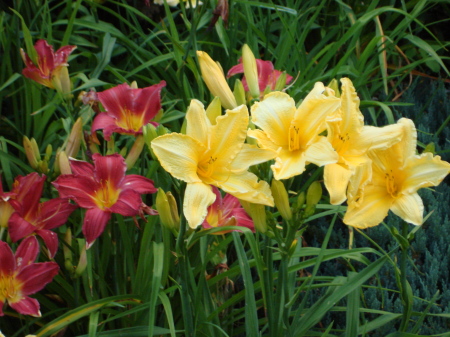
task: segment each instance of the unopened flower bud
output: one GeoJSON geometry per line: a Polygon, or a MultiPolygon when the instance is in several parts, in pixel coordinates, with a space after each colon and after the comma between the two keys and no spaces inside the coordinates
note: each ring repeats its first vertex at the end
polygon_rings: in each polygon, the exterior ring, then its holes
{"type": "Polygon", "coordinates": [[[286,86],[287,77],[287,73],[285,71],[281,73],[276,82],[274,91],[282,91],[286,86]]]}
{"type": "Polygon", "coordinates": [[[233,93],[235,97],[236,101],[238,105],[245,105],[246,103],[246,93],[244,87],[242,83],[239,79],[236,79],[234,86],[234,90],[233,93]]]}
{"type": "Polygon", "coordinates": [[[337,80],[333,78],[326,88],[325,92],[324,94],[328,96],[332,96],[339,98],[340,96],[339,85],[337,80]],[[332,90],[331,92],[326,89],[330,89],[332,90]],[[332,91],[332,95],[331,94],[332,91]]]}
{"type": "Polygon", "coordinates": [[[157,192],[155,205],[160,217],[161,224],[170,230],[174,233],[179,230],[179,219],[178,210],[175,199],[174,199],[172,194],[167,195],[162,188],[158,188],[158,192],[157,192]],[[169,199],[173,199],[170,202],[169,199]]]}
{"type": "Polygon", "coordinates": [[[77,239],[80,253],[80,258],[77,266],[75,270],[75,276],[78,277],[82,275],[85,270],[87,266],[87,256],[86,252],[87,246],[85,242],[85,239],[77,239]]]}
{"type": "Polygon", "coordinates": [[[253,98],[259,98],[260,95],[257,66],[255,57],[253,53],[247,44],[244,44],[242,51],[242,58],[245,78],[246,78],[250,93],[253,98]]]}
{"type": "Polygon", "coordinates": [[[33,169],[37,169],[38,167],[38,163],[40,160],[40,154],[39,149],[36,142],[34,138],[30,140],[28,137],[24,136],[23,141],[23,143],[27,159],[33,169]]]}
{"type": "Polygon", "coordinates": [[[62,94],[63,97],[67,99],[72,97],[71,92],[71,83],[67,66],[62,66],[57,68],[53,71],[52,78],[52,83],[54,87],[58,92],[62,94]]]}
{"type": "Polygon", "coordinates": [[[197,51],[197,55],[199,62],[203,80],[206,84],[212,95],[220,97],[220,100],[223,107],[227,109],[233,109],[238,106],[236,102],[235,98],[231,90],[219,65],[211,59],[211,57],[205,52],[201,51],[197,51]]]}
{"type": "Polygon", "coordinates": [[[206,110],[206,114],[211,124],[214,125],[216,124],[216,118],[222,114],[222,109],[220,99],[219,97],[215,97],[209,105],[206,110]]]}
{"type": "Polygon", "coordinates": [[[318,181],[314,181],[309,187],[307,191],[306,200],[306,204],[309,205],[315,205],[320,201],[322,194],[322,189],[321,185],[318,181]]]}
{"type": "Polygon", "coordinates": [[[283,183],[280,180],[272,179],[271,185],[271,189],[275,204],[281,215],[285,220],[292,220],[292,213],[289,202],[288,194],[283,183]]]}
{"type": "Polygon", "coordinates": [[[302,191],[298,196],[294,204],[293,210],[295,214],[296,213],[297,213],[302,209],[305,202],[306,198],[305,192],[302,191]]]}
{"type": "Polygon", "coordinates": [[[258,232],[264,233],[268,230],[266,215],[265,206],[261,204],[256,204],[252,203],[239,199],[240,202],[243,207],[247,213],[248,214],[249,214],[253,221],[255,228],[258,232]]]}
{"type": "Polygon", "coordinates": [[[72,171],[70,165],[69,159],[65,151],[61,151],[57,153],[55,161],[55,170],[56,172],[60,172],[62,174],[72,174],[72,171]]]}
{"type": "Polygon", "coordinates": [[[0,198],[0,228],[6,229],[8,226],[8,222],[10,217],[15,211],[8,201],[3,199],[4,198],[0,198]]]}
{"type": "Polygon", "coordinates": [[[145,143],[149,149],[150,151],[151,149],[151,141],[157,137],[158,137],[158,135],[156,131],[156,127],[153,124],[149,123],[147,125],[143,126],[143,135],[145,143]]]}
{"type": "Polygon", "coordinates": [[[80,116],[74,124],[70,133],[66,147],[65,151],[68,157],[71,157],[76,158],[80,148],[81,140],[83,135],[82,128],[83,130],[82,120],[80,116]]]}
{"type": "Polygon", "coordinates": [[[169,203],[171,214],[173,220],[175,224],[176,229],[178,229],[180,219],[178,210],[177,203],[174,197],[170,191],[169,190],[166,194],[167,199],[169,203]]]}
{"type": "Polygon", "coordinates": [[[134,143],[132,147],[125,160],[125,161],[127,165],[127,169],[131,169],[134,165],[140,156],[144,147],[145,143],[144,138],[142,135],[138,135],[136,138],[134,143]]]}
{"type": "Polygon", "coordinates": [[[168,133],[168,131],[164,126],[160,124],[156,128],[157,135],[160,136],[164,135],[168,133]]]}
{"type": "Polygon", "coordinates": [[[64,235],[64,242],[63,246],[64,262],[65,267],[70,273],[74,272],[74,267],[72,263],[72,257],[73,259],[71,247],[72,247],[72,232],[70,228],[67,228],[67,229],[64,235]]]}
{"type": "Polygon", "coordinates": [[[429,142],[431,143],[428,143],[423,151],[423,153],[425,153],[430,152],[428,153],[436,154],[435,150],[435,146],[434,142],[429,142]]]}

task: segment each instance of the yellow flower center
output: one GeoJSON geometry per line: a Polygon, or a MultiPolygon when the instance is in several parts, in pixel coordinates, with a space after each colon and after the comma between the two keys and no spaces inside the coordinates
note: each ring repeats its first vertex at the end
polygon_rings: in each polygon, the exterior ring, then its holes
{"type": "Polygon", "coordinates": [[[215,162],[217,161],[217,157],[209,156],[204,156],[204,159],[199,162],[197,170],[197,173],[201,179],[205,178],[209,178],[213,173],[215,170],[215,162]]]}
{"type": "Polygon", "coordinates": [[[101,186],[99,189],[94,192],[94,196],[93,197],[94,201],[99,208],[103,210],[104,210],[114,205],[117,201],[121,190],[113,187],[110,181],[106,180],[107,181],[102,181],[101,186]]]}
{"type": "Polygon", "coordinates": [[[344,134],[346,135],[342,135],[340,134],[335,137],[334,138],[333,143],[332,145],[336,152],[338,152],[338,153],[344,150],[347,145],[348,147],[348,145],[350,141],[350,137],[348,133],[344,134]]]}
{"type": "Polygon", "coordinates": [[[122,128],[126,130],[132,130],[136,132],[137,132],[141,129],[142,125],[142,115],[137,115],[133,113],[127,108],[123,108],[122,110],[122,114],[121,118],[117,120],[117,125],[122,128]]]}
{"type": "Polygon", "coordinates": [[[389,194],[393,197],[397,197],[399,190],[398,185],[396,181],[395,177],[392,170],[390,170],[390,173],[386,173],[385,175],[386,187],[389,194]]]}
{"type": "Polygon", "coordinates": [[[21,291],[20,293],[21,284],[15,280],[15,276],[9,275],[0,274],[0,301],[5,302],[5,300],[7,300],[12,303],[16,302],[17,301],[21,298],[21,291]]]}
{"type": "Polygon", "coordinates": [[[213,211],[209,212],[206,218],[207,221],[210,226],[214,227],[218,227],[220,222],[222,218],[222,210],[219,209],[217,212],[213,211]]]}
{"type": "Polygon", "coordinates": [[[292,151],[301,150],[303,146],[301,144],[301,136],[299,133],[299,127],[295,126],[296,125],[291,125],[289,131],[289,150],[292,151]]]}

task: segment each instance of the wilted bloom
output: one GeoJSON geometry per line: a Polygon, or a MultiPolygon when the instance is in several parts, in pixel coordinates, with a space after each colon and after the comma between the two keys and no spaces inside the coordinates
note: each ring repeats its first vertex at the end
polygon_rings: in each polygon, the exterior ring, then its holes
{"type": "Polygon", "coordinates": [[[34,47],[37,53],[37,64],[34,64],[28,55],[21,48],[21,55],[26,67],[22,72],[24,76],[52,89],[58,89],[58,85],[61,89],[61,85],[67,86],[63,83],[67,82],[67,78],[61,78],[68,76],[63,69],[67,70],[68,63],[67,62],[69,56],[76,47],[70,45],[61,47],[55,53],[52,46],[47,43],[47,41],[41,39],[36,42],[34,47]]]}
{"type": "Polygon", "coordinates": [[[22,241],[14,254],[9,246],[6,242],[0,241],[0,316],[4,315],[3,308],[5,303],[19,313],[25,315],[40,317],[39,304],[37,300],[28,296],[42,290],[57,274],[59,270],[58,264],[54,262],[34,263],[37,257],[39,250],[39,245],[35,237],[31,236],[22,241]]]}
{"type": "Polygon", "coordinates": [[[269,185],[264,181],[258,181],[257,176],[248,171],[249,167],[273,158],[273,152],[256,148],[244,143],[249,119],[247,108],[243,106],[227,111],[225,115],[217,117],[216,124],[212,125],[207,116],[202,103],[196,100],[192,100],[186,116],[187,125],[186,135],[174,133],[158,137],[152,141],[151,146],[154,153],[158,158],[163,168],[176,178],[187,182],[184,200],[183,210],[190,227],[195,228],[202,224],[207,214],[207,208],[217,199],[210,185],[216,186],[240,199],[255,203],[273,206],[273,200],[269,185]]]}
{"type": "Polygon", "coordinates": [[[275,152],[276,159],[275,164],[271,166],[276,180],[287,179],[302,173],[308,163],[313,163],[319,166],[337,162],[338,156],[325,136],[318,135],[326,129],[325,119],[338,109],[340,102],[339,98],[322,95],[325,89],[323,83],[317,82],[314,88],[306,97],[297,109],[294,100],[287,94],[280,92],[273,92],[266,95],[263,101],[254,104],[251,109],[252,122],[263,130],[249,130],[248,135],[257,140],[259,146],[264,149],[269,149],[275,152]]]}
{"type": "MultiPolygon", "coordinates": [[[[261,95],[266,91],[267,87],[272,91],[277,89],[281,90],[283,88],[275,88],[278,80],[282,74],[282,72],[278,70],[275,70],[272,62],[259,59],[256,59],[257,74],[258,78],[259,88],[261,95]]],[[[227,78],[237,74],[244,73],[244,68],[243,59],[241,58],[238,65],[232,67],[227,74],[227,78]]],[[[250,91],[246,76],[242,77],[242,82],[246,91],[250,91]]],[[[290,83],[293,79],[292,75],[286,74],[286,85],[290,83]]]]}
{"type": "Polygon", "coordinates": [[[87,209],[82,227],[82,231],[86,239],[87,247],[90,247],[93,243],[103,232],[107,223],[111,217],[111,213],[116,213],[126,216],[135,216],[140,215],[146,206],[141,199],[141,194],[154,193],[157,191],[153,184],[153,181],[139,175],[125,175],[127,168],[124,158],[118,154],[106,156],[102,156],[98,154],[93,154],[93,159],[94,165],[83,161],[70,160],[71,169],[73,174],[61,175],[57,179],[53,184],[59,192],[61,196],[72,199],[81,207],[87,209]]]}
{"type": "Polygon", "coordinates": [[[372,179],[370,183],[361,186],[359,192],[349,196],[347,210],[343,221],[348,225],[359,228],[365,228],[378,225],[387,215],[389,210],[406,221],[415,225],[421,225],[423,221],[423,203],[417,192],[422,187],[437,186],[450,171],[450,164],[441,160],[440,156],[435,156],[431,153],[424,153],[416,156],[417,134],[413,121],[402,117],[397,123],[403,127],[403,139],[388,149],[370,151],[369,155],[372,162],[372,179]]]}
{"type": "Polygon", "coordinates": [[[235,98],[225,78],[222,68],[205,52],[201,51],[197,51],[197,55],[203,79],[206,84],[212,95],[220,98],[221,103],[224,108],[229,109],[233,109],[238,106],[235,98]]]}
{"type": "MultiPolygon", "coordinates": [[[[232,195],[228,194],[223,198],[218,188],[213,186],[212,190],[216,197],[214,203],[208,207],[208,213],[201,227],[205,229],[228,226],[240,226],[248,228],[254,232],[255,232],[253,221],[242,207],[238,199],[232,195]]],[[[222,231],[220,232],[214,232],[215,235],[223,234],[230,231],[222,231]]]]}
{"type": "Polygon", "coordinates": [[[12,198],[9,201],[15,211],[10,217],[8,221],[8,231],[13,242],[16,242],[25,237],[35,234],[39,235],[44,241],[51,257],[55,256],[58,245],[58,237],[56,233],[51,230],[64,224],[67,220],[69,216],[77,206],[69,203],[69,199],[65,198],[56,198],[40,203],[40,200],[46,177],[45,175],[41,176],[34,172],[25,176],[19,176],[15,179],[13,191],[16,195],[12,198]]]}
{"type": "MultiPolygon", "coordinates": [[[[339,204],[345,201],[347,188],[350,178],[355,172],[356,167],[363,165],[370,160],[367,154],[367,150],[382,149],[386,149],[401,139],[403,132],[402,125],[398,124],[386,126],[381,128],[372,126],[365,126],[363,116],[359,108],[359,100],[352,82],[347,78],[341,78],[342,85],[341,104],[340,108],[335,115],[327,120],[328,131],[327,138],[332,145],[339,157],[338,162],[326,165],[324,169],[324,177],[325,185],[330,195],[330,203],[334,205],[339,204]]],[[[370,172],[366,175],[370,180],[370,172]]],[[[364,167],[370,168],[370,164],[364,167]]]]}
{"type": "Polygon", "coordinates": [[[102,129],[106,140],[110,140],[111,135],[113,132],[136,135],[142,134],[142,127],[150,122],[155,126],[159,124],[151,121],[157,114],[161,108],[160,95],[161,90],[166,84],[164,80],[158,84],[143,88],[135,88],[125,83],[96,94],[106,111],[96,116],[92,124],[92,132],[102,129]]]}

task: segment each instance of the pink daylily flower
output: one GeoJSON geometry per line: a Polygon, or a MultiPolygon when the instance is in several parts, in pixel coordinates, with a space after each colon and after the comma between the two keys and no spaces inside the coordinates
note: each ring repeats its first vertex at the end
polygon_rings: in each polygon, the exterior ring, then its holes
{"type": "Polygon", "coordinates": [[[125,175],[127,168],[124,158],[118,154],[103,156],[94,153],[93,158],[94,165],[86,162],[71,159],[70,164],[73,174],[60,175],[53,184],[62,196],[72,199],[81,207],[87,209],[82,228],[88,249],[103,232],[113,212],[126,216],[133,216],[142,215],[143,210],[148,211],[148,207],[141,201],[141,194],[154,193],[158,190],[154,187],[153,181],[139,175],[125,175]]]}
{"type": "Polygon", "coordinates": [[[68,56],[78,47],[70,45],[64,46],[59,49],[55,53],[52,46],[48,44],[46,40],[41,39],[36,42],[34,47],[37,53],[38,58],[37,60],[37,64],[35,65],[28,55],[21,48],[21,56],[26,66],[21,73],[26,77],[31,79],[41,84],[50,88],[55,89],[55,86],[53,82],[53,77],[59,73],[62,67],[68,67],[68,56]]]}
{"type": "Polygon", "coordinates": [[[19,313],[25,315],[30,315],[36,317],[41,317],[39,302],[37,300],[28,296],[42,290],[58,274],[59,268],[58,263],[52,262],[34,263],[39,251],[39,245],[37,240],[34,236],[30,236],[22,241],[14,254],[9,246],[6,242],[0,241],[0,316],[4,315],[3,308],[5,303],[19,313]]]}
{"type": "MultiPolygon", "coordinates": [[[[227,194],[223,199],[218,188],[212,185],[212,190],[216,197],[214,203],[208,207],[208,213],[202,225],[204,229],[228,226],[240,226],[248,228],[254,232],[255,232],[253,221],[240,204],[239,199],[229,194],[227,194]]],[[[229,231],[220,231],[213,234],[218,235],[228,233],[229,231]]]]}
{"type": "Polygon", "coordinates": [[[8,221],[8,231],[12,241],[15,242],[23,238],[34,234],[38,235],[43,239],[51,257],[55,256],[58,246],[58,238],[56,233],[51,230],[64,224],[67,220],[69,216],[77,206],[69,203],[69,199],[65,198],[56,198],[40,203],[43,188],[46,177],[45,175],[41,176],[34,172],[25,176],[19,176],[15,179],[13,191],[15,197],[10,199],[9,202],[14,210],[8,221]]]}
{"type": "Polygon", "coordinates": [[[92,132],[102,129],[104,134],[104,138],[109,142],[112,132],[135,135],[142,134],[142,127],[150,122],[157,127],[158,123],[150,121],[154,118],[161,108],[160,93],[162,89],[166,84],[165,80],[159,83],[145,88],[134,88],[125,83],[96,94],[106,111],[99,114],[95,117],[92,126],[92,132]]]}
{"type": "MultiPolygon", "coordinates": [[[[282,72],[274,69],[273,63],[270,61],[265,61],[260,59],[256,59],[258,78],[259,88],[262,96],[267,87],[269,87],[271,91],[275,90],[277,81],[280,76],[282,72]]],[[[237,74],[244,73],[244,69],[241,57],[238,64],[234,66],[228,71],[227,76],[228,78],[232,76],[237,74]]],[[[249,91],[248,85],[245,76],[242,78],[242,82],[245,91],[249,91]]],[[[286,85],[290,83],[293,79],[292,75],[286,74],[286,85]]]]}

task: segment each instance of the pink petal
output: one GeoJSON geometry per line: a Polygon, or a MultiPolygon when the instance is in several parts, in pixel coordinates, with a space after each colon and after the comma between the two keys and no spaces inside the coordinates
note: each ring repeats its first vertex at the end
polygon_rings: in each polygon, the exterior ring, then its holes
{"type": "MultiPolygon", "coordinates": [[[[231,68],[230,69],[227,74],[227,76],[228,78],[237,74],[244,73],[243,63],[239,63],[231,68]]],[[[240,62],[243,60],[241,59],[238,61],[240,62]]]]}
{"type": "Polygon", "coordinates": [[[28,266],[24,268],[17,274],[16,279],[23,283],[21,291],[23,295],[28,295],[33,294],[43,289],[46,285],[52,281],[54,277],[58,274],[59,270],[59,265],[55,262],[44,262],[42,263],[35,263],[28,266]]]}
{"type": "Polygon", "coordinates": [[[109,141],[112,133],[115,132],[118,127],[117,124],[117,118],[111,116],[104,112],[102,112],[96,116],[92,124],[91,131],[93,133],[97,130],[103,129],[103,132],[105,140],[109,141]]]}
{"type": "Polygon", "coordinates": [[[40,176],[36,172],[32,172],[26,176],[20,176],[16,177],[14,184],[13,192],[18,193],[15,199],[15,203],[11,205],[18,211],[17,207],[18,203],[23,211],[22,215],[36,213],[38,209],[41,196],[46,177],[45,175],[40,176]]]}
{"type": "Polygon", "coordinates": [[[157,191],[152,180],[139,175],[126,175],[122,183],[122,189],[130,189],[140,194],[156,193],[157,191]]]}
{"type": "Polygon", "coordinates": [[[10,247],[6,242],[0,241],[0,275],[11,275],[14,271],[16,268],[16,261],[13,253],[10,247]]]}
{"type": "Polygon", "coordinates": [[[0,317],[3,316],[4,316],[3,308],[4,304],[4,301],[0,300],[0,317]]]}
{"type": "Polygon", "coordinates": [[[89,177],[93,177],[94,175],[94,166],[91,164],[85,161],[77,160],[72,158],[71,160],[70,158],[70,166],[73,174],[78,175],[86,176],[89,177]]]}
{"type": "Polygon", "coordinates": [[[36,229],[37,228],[27,221],[21,216],[16,212],[11,215],[11,216],[8,222],[8,231],[12,241],[16,242],[21,239],[30,235],[35,232],[36,229]]]}
{"type": "Polygon", "coordinates": [[[166,86],[166,81],[162,81],[158,84],[152,85],[152,86],[140,89],[133,89],[136,90],[140,90],[136,96],[135,100],[133,103],[133,108],[132,112],[138,115],[143,115],[143,125],[147,124],[154,118],[161,108],[160,95],[162,88],[166,86]]]}
{"type": "Polygon", "coordinates": [[[92,197],[96,190],[100,188],[99,183],[95,181],[92,177],[87,176],[73,175],[61,175],[52,183],[59,192],[61,197],[73,199],[81,208],[87,208],[98,207],[93,200],[92,197]]]}
{"type": "Polygon", "coordinates": [[[41,72],[38,68],[34,67],[33,68],[27,67],[22,70],[22,75],[38,83],[50,88],[53,88],[53,86],[50,75],[46,75],[41,72]]]}
{"type": "Polygon", "coordinates": [[[124,83],[117,86],[102,92],[97,93],[98,98],[107,112],[107,114],[118,119],[122,118],[124,113],[124,109],[132,109],[133,96],[133,92],[131,87],[128,84],[124,83]]]}
{"type": "Polygon", "coordinates": [[[272,62],[258,59],[256,61],[257,65],[258,77],[258,79],[260,91],[263,92],[269,84],[269,78],[271,75],[274,69],[272,62]]]}
{"type": "Polygon", "coordinates": [[[39,227],[46,229],[52,229],[60,226],[67,222],[67,220],[70,215],[78,206],[69,203],[69,199],[63,198],[56,198],[45,202],[41,204],[41,213],[39,227]]]}
{"type": "Polygon", "coordinates": [[[127,190],[122,190],[116,203],[110,207],[110,212],[120,214],[124,216],[134,216],[139,214],[139,210],[142,203],[140,194],[130,189],[125,189],[127,190]]]}
{"type": "Polygon", "coordinates": [[[103,232],[111,216],[111,212],[106,212],[98,208],[93,208],[87,210],[82,228],[82,231],[86,239],[87,248],[89,248],[93,243],[103,232]]]}
{"type": "Polygon", "coordinates": [[[54,54],[53,47],[46,42],[48,41],[40,39],[36,42],[34,46],[38,55],[38,65],[41,71],[46,75],[50,75],[52,70],[55,68],[54,59],[54,54]]]}
{"type": "Polygon", "coordinates": [[[223,200],[223,204],[222,207],[224,211],[224,212],[228,214],[232,209],[238,208],[242,208],[241,203],[240,205],[239,199],[235,197],[230,194],[226,194],[226,195],[223,200]]]}
{"type": "Polygon", "coordinates": [[[43,240],[48,250],[51,259],[54,257],[57,251],[58,247],[58,237],[56,233],[50,230],[45,229],[41,229],[36,231],[36,234],[40,236],[43,240]]]}
{"type": "Polygon", "coordinates": [[[8,304],[16,311],[21,314],[26,315],[30,315],[36,317],[40,317],[41,315],[40,310],[39,312],[40,307],[38,302],[36,299],[28,297],[24,297],[24,298],[17,302],[8,304]]]}
{"type": "Polygon", "coordinates": [[[78,47],[73,45],[72,45],[68,45],[60,48],[56,51],[55,56],[54,63],[55,67],[61,66],[62,65],[66,66],[68,65],[67,63],[69,55],[78,47]]]}
{"type": "Polygon", "coordinates": [[[248,228],[254,232],[255,232],[254,224],[253,221],[243,208],[237,208],[233,209],[230,215],[235,217],[238,226],[240,226],[248,228]]]}
{"type": "Polygon", "coordinates": [[[94,174],[96,180],[100,182],[107,181],[111,184],[112,188],[119,188],[122,184],[122,180],[124,179],[127,168],[124,158],[120,154],[115,154],[106,156],[102,156],[97,153],[93,155],[94,167],[95,165],[94,174]]]}
{"type": "Polygon", "coordinates": [[[29,236],[22,241],[19,245],[16,251],[15,255],[17,267],[18,271],[19,270],[33,263],[36,259],[39,252],[39,244],[35,236],[29,236]]]}

